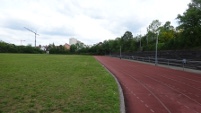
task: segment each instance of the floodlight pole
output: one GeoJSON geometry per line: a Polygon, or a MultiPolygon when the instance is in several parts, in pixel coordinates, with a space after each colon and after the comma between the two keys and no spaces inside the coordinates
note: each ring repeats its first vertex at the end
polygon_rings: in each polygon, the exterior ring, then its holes
{"type": "Polygon", "coordinates": [[[121,58],[121,44],[120,46],[120,60],[121,58]]]}
{"type": "Polygon", "coordinates": [[[35,34],[35,48],[36,46],[36,35],[40,35],[35,32],[25,27],[24,28],[31,32],[35,34]]]}
{"type": "Polygon", "coordinates": [[[141,28],[140,31],[140,51],[141,49],[141,44],[142,46],[141,41],[141,28]]]}
{"type": "Polygon", "coordinates": [[[36,32],[35,34],[35,48],[36,46],[36,32]]]}
{"type": "Polygon", "coordinates": [[[161,31],[158,31],[156,39],[156,45],[155,58],[155,66],[158,64],[157,51],[158,40],[159,32],[161,31]]]}
{"type": "Polygon", "coordinates": [[[140,36],[140,51],[141,49],[141,44],[142,46],[141,41],[141,33],[140,36]]]}

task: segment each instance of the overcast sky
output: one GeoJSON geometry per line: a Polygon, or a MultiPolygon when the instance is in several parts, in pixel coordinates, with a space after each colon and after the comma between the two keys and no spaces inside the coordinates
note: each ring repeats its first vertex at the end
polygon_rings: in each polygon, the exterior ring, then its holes
{"type": "Polygon", "coordinates": [[[182,14],[189,7],[187,6],[192,0],[0,0],[0,40],[18,45],[22,44],[25,45],[30,44],[34,47],[35,34],[23,28],[26,27],[38,33],[37,40],[37,45],[46,45],[54,43],[56,45],[62,45],[69,42],[69,38],[73,37],[79,40],[88,45],[90,45],[110,39],[115,39],[116,37],[120,37],[127,31],[131,31],[134,36],[141,33],[142,35],[146,33],[146,29],[150,23],[154,20],[158,19],[163,24],[167,21],[171,21],[172,25],[177,26],[177,22],[176,18],[178,14],[182,14]]]}

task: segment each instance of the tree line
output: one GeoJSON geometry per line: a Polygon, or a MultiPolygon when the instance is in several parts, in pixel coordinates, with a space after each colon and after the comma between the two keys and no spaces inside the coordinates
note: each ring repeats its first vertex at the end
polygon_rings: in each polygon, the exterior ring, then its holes
{"type": "Polygon", "coordinates": [[[48,53],[53,54],[70,54],[70,50],[66,49],[63,45],[55,46],[53,42],[53,44],[50,44],[43,49],[42,50],[39,44],[39,47],[33,47],[30,45],[24,46],[22,45],[18,46],[14,44],[7,43],[2,41],[0,41],[0,53],[34,53],[39,54],[46,53],[48,50],[48,53]]]}
{"type": "Polygon", "coordinates": [[[52,44],[50,44],[47,46],[45,51],[49,51],[50,54],[69,54],[70,52],[70,51],[66,49],[63,45],[55,46],[54,43],[52,44]]]}
{"type": "MultiPolygon", "coordinates": [[[[141,35],[133,36],[132,32],[128,31],[127,31],[121,36],[113,40],[106,40],[97,44],[96,44],[91,47],[80,44],[71,45],[71,46],[70,50],[66,50],[63,45],[57,46],[53,44],[48,45],[47,49],[50,53],[51,54],[98,54],[100,55],[116,53],[120,52],[120,50],[125,53],[131,53],[137,51],[151,51],[155,50],[156,42],[158,38],[158,50],[174,50],[195,49],[201,49],[201,1],[199,0],[192,0],[192,2],[188,4],[188,8],[183,14],[179,14],[176,18],[178,21],[179,25],[176,27],[172,26],[170,21],[164,22],[166,23],[162,25],[160,21],[158,20],[153,20],[147,28],[147,32],[145,35],[141,35]]],[[[28,52],[29,51],[25,49],[31,49],[29,52],[32,51],[33,53],[37,51],[33,48],[20,46],[16,47],[21,49],[14,49],[14,45],[10,44],[9,46],[9,50],[12,52],[20,51],[24,52],[28,52]]],[[[2,41],[0,44],[0,52],[4,51],[8,51],[8,49],[3,50],[2,49],[2,41]]]]}
{"type": "Polygon", "coordinates": [[[144,35],[133,36],[133,35],[130,31],[126,31],[121,37],[117,37],[116,39],[112,40],[106,40],[97,44],[93,46],[89,49],[89,53],[100,54],[107,54],[120,52],[120,48],[123,53],[129,53],[137,51],[151,51],[155,50],[157,36],[158,38],[158,49],[161,50],[176,50],[197,49],[201,49],[201,1],[199,0],[192,0],[192,2],[188,4],[188,9],[182,14],[177,14],[179,15],[175,18],[177,19],[179,24],[176,28],[172,26],[170,21],[165,22],[162,26],[160,20],[153,20],[147,28],[147,33],[144,35]]]}
{"type": "Polygon", "coordinates": [[[45,52],[41,50],[41,49],[30,46],[32,45],[22,46],[17,46],[13,44],[8,43],[1,41],[0,42],[0,53],[43,53],[45,52]]]}

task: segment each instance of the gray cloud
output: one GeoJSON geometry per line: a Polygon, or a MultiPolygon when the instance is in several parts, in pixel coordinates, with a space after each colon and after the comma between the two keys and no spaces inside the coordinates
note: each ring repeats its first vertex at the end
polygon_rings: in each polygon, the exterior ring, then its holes
{"type": "Polygon", "coordinates": [[[170,0],[166,1],[156,0],[100,0],[39,0],[19,0],[2,0],[0,6],[1,13],[0,18],[0,25],[1,33],[0,31],[1,40],[9,41],[10,42],[19,44],[19,40],[25,39],[27,43],[32,43],[33,36],[23,28],[26,27],[38,32],[40,35],[38,40],[40,44],[46,44],[50,43],[55,42],[55,44],[61,44],[68,41],[69,38],[74,37],[87,44],[91,44],[108,39],[114,39],[123,35],[127,31],[131,31],[134,36],[141,31],[145,33],[148,26],[153,20],[158,19],[162,22],[170,21],[175,23],[175,19],[177,15],[183,13],[187,7],[187,5],[192,0],[170,0]]]}
{"type": "Polygon", "coordinates": [[[36,28],[37,27],[30,22],[26,20],[17,19],[11,18],[12,19],[8,19],[4,20],[4,22],[2,26],[3,27],[14,30],[24,30],[24,27],[36,28]]]}
{"type": "Polygon", "coordinates": [[[54,35],[63,36],[70,37],[75,35],[74,30],[71,28],[62,27],[58,28],[54,28],[45,30],[47,29],[42,29],[44,30],[40,32],[43,34],[50,35],[54,35]]]}

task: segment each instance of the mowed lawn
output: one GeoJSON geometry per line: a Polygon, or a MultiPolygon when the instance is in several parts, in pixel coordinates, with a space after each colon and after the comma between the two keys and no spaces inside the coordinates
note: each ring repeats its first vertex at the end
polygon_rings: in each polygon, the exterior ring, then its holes
{"type": "Polygon", "coordinates": [[[52,112],[57,113],[61,113],[65,112],[70,113],[119,113],[119,98],[118,89],[115,81],[111,75],[105,70],[93,56],[66,55],[27,54],[0,54],[0,113],[48,113],[52,112]]]}

